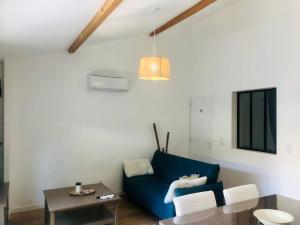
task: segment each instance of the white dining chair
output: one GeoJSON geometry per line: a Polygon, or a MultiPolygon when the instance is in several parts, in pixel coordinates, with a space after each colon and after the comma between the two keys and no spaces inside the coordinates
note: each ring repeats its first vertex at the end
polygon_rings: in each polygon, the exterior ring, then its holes
{"type": "Polygon", "coordinates": [[[249,185],[244,185],[231,188],[227,189],[226,188],[223,192],[226,204],[226,205],[230,205],[235,203],[249,200],[259,198],[259,194],[257,186],[254,184],[247,184],[249,185]]]}
{"type": "Polygon", "coordinates": [[[190,194],[178,197],[175,197],[173,201],[175,206],[176,216],[180,216],[191,213],[201,211],[208,209],[215,208],[217,207],[215,196],[213,192],[211,191],[205,191],[207,192],[202,192],[190,194]]]}

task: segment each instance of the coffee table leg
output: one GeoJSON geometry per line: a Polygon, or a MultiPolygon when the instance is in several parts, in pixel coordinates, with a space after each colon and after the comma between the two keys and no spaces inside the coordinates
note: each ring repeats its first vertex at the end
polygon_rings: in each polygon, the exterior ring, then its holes
{"type": "Polygon", "coordinates": [[[44,220],[45,224],[48,224],[48,215],[49,217],[48,205],[46,199],[45,200],[44,215],[44,220]]]}
{"type": "Polygon", "coordinates": [[[55,212],[50,212],[50,225],[55,225],[55,212]]]}
{"type": "Polygon", "coordinates": [[[118,206],[119,208],[118,204],[118,202],[115,206],[115,211],[114,215],[115,219],[115,225],[118,225],[118,206]]]}

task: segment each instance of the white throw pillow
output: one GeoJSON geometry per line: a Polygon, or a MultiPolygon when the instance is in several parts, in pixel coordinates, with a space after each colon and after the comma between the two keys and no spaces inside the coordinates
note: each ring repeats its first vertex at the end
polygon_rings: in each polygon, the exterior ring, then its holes
{"type": "Polygon", "coordinates": [[[153,174],[154,172],[151,164],[149,159],[134,159],[132,160],[125,160],[124,163],[124,169],[125,173],[128,178],[131,177],[136,176],[149,174],[153,174]]]}
{"type": "Polygon", "coordinates": [[[193,179],[184,179],[176,180],[172,182],[166,195],[164,201],[165,204],[173,202],[173,198],[175,197],[175,189],[182,188],[188,188],[193,187],[200,186],[205,184],[207,180],[207,177],[206,176],[202,177],[193,179]]]}

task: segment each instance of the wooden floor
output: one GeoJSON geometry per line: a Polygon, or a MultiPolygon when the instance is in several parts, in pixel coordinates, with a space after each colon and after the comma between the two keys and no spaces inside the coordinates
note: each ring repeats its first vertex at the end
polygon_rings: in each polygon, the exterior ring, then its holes
{"type": "MultiPolygon", "coordinates": [[[[157,225],[158,223],[158,219],[143,210],[140,209],[128,201],[123,199],[120,204],[119,217],[119,225],[157,225]]],[[[32,211],[25,212],[12,214],[10,218],[10,225],[44,225],[44,211],[41,209],[32,211]]]]}

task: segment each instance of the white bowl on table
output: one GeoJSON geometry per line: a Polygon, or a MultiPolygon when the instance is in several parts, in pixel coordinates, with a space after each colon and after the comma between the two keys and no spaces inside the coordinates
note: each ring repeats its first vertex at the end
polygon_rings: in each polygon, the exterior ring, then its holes
{"type": "Polygon", "coordinates": [[[279,210],[267,209],[260,209],[255,211],[254,212],[253,214],[262,224],[267,225],[275,225],[288,224],[293,222],[294,221],[294,217],[290,214],[279,210]]]}

